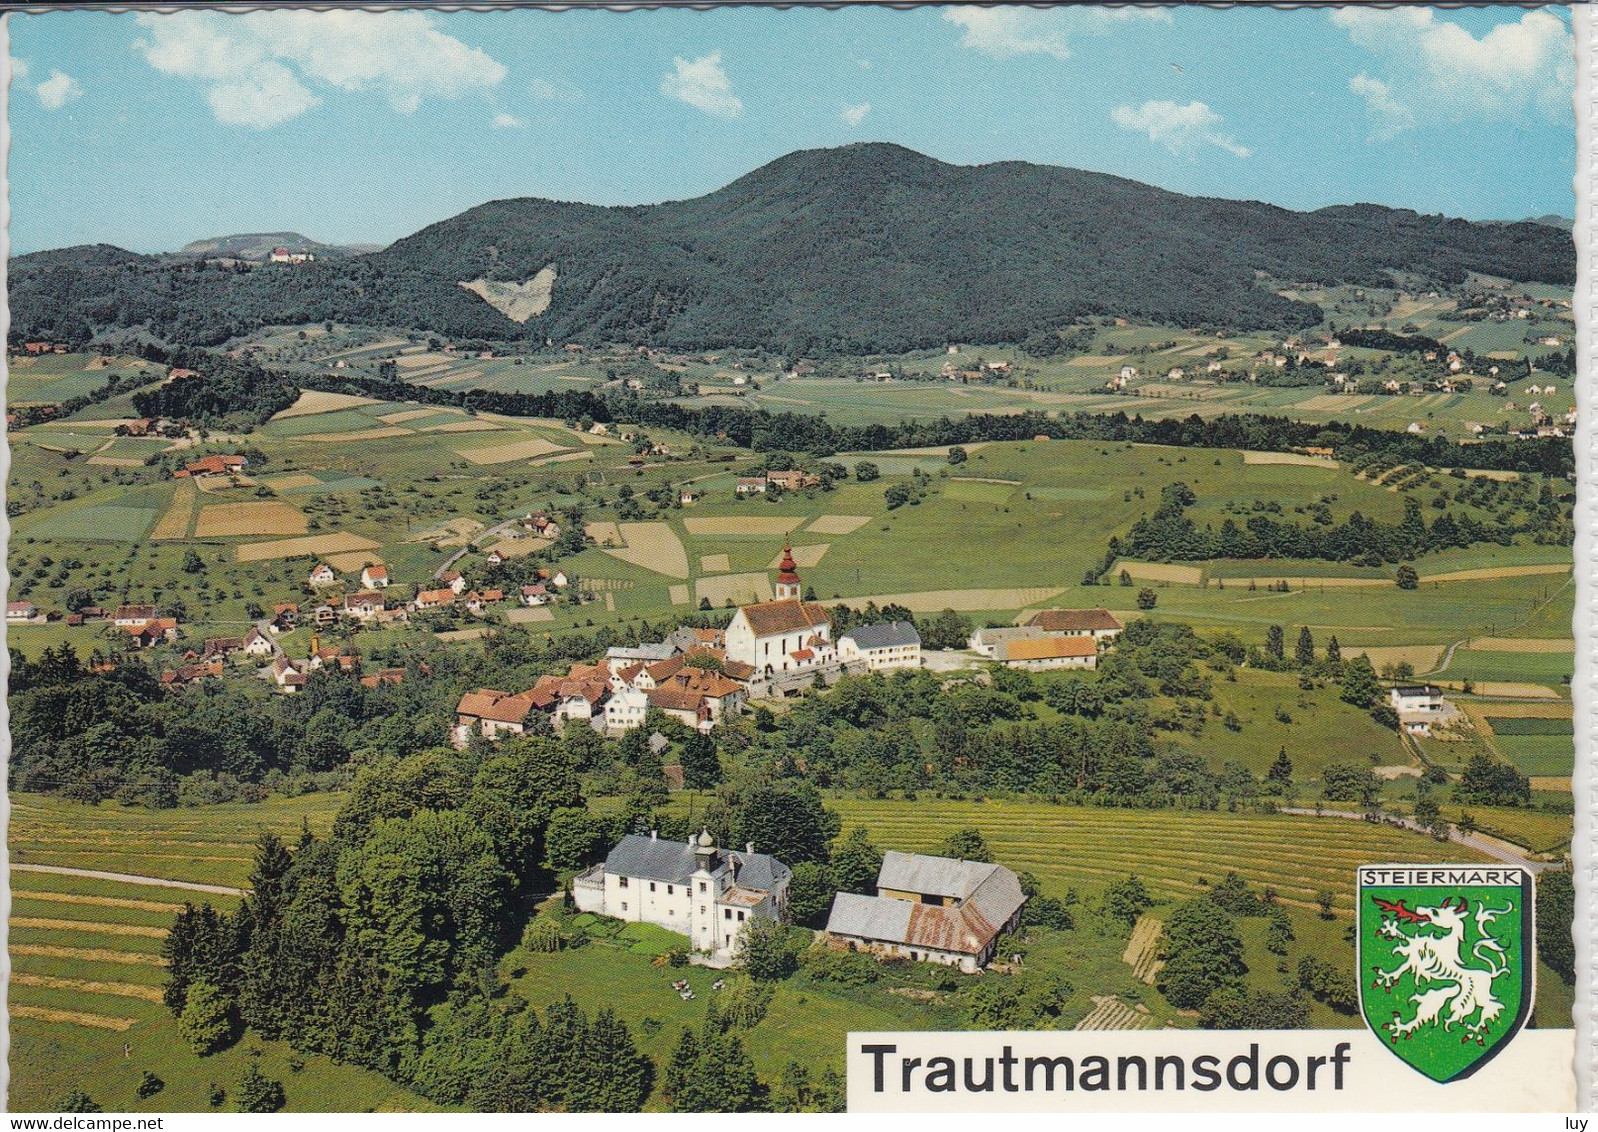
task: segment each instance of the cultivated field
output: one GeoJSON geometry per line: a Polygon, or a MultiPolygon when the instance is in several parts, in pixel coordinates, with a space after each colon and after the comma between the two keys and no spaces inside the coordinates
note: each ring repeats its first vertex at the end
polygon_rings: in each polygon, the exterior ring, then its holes
{"type": "Polygon", "coordinates": [[[378,544],[371,540],[348,533],[340,533],[268,542],[241,544],[236,549],[238,561],[248,562],[312,555],[328,555],[343,552],[368,551],[376,548],[378,544]]]}
{"type": "Polygon", "coordinates": [[[307,531],[307,520],[303,513],[284,503],[273,501],[202,506],[194,528],[195,538],[303,534],[307,531]]]}
{"type": "Polygon", "coordinates": [[[202,1059],[192,1055],[160,998],[165,975],[159,948],[173,917],[186,901],[232,909],[239,899],[210,889],[244,884],[258,831],[268,827],[292,843],[303,816],[318,833],[328,829],[338,798],[328,795],[176,811],[83,805],[29,795],[11,795],[9,842],[13,867],[10,878],[12,905],[9,939],[11,1032],[9,1106],[13,1111],[50,1111],[73,1089],[83,1089],[110,1111],[206,1111],[211,1081],[232,1090],[256,1048],[263,1072],[284,1082],[290,1111],[426,1110],[430,1104],[369,1073],[252,1037],[227,1051],[202,1059]],[[166,883],[135,882],[31,870],[33,866],[94,869],[164,878],[166,883]],[[134,1091],[147,1069],[166,1081],[165,1090],[146,1101],[134,1091]]]}

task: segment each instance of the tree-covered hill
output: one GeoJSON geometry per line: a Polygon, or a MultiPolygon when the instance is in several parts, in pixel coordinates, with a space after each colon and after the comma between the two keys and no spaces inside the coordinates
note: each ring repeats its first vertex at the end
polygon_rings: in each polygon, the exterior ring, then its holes
{"type": "Polygon", "coordinates": [[[890,352],[951,342],[1003,343],[1089,315],[1111,314],[1188,326],[1287,330],[1319,321],[1317,308],[1270,292],[1259,280],[1379,285],[1396,272],[1453,283],[1473,271],[1522,281],[1573,284],[1576,258],[1569,235],[1542,223],[1481,224],[1368,205],[1341,206],[1302,214],[1263,203],[1189,197],[1099,173],[1013,162],[971,167],[949,165],[892,144],[866,144],[789,154],[700,199],[616,209],[533,199],[492,201],[422,230],[378,253],[343,261],[239,270],[143,257],[99,247],[35,253],[11,264],[13,333],[81,341],[108,330],[139,327],[175,343],[214,344],[258,326],[330,319],[484,338],[643,342],[687,348],[759,346],[792,352],[890,352]],[[521,284],[551,265],[557,274],[548,310],[518,324],[458,284],[478,279],[521,284]]]}

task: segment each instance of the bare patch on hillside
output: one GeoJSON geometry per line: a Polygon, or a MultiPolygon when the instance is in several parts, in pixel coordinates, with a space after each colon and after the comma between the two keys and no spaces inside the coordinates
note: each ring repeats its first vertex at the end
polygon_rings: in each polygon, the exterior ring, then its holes
{"type": "Polygon", "coordinates": [[[482,279],[458,283],[462,288],[480,297],[513,322],[520,324],[545,311],[549,307],[557,274],[553,264],[541,269],[532,279],[520,284],[482,279]]]}

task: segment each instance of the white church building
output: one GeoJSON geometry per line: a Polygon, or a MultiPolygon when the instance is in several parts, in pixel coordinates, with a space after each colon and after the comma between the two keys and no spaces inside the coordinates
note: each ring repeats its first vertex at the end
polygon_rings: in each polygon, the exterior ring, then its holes
{"type": "Polygon", "coordinates": [[[791,869],[770,855],[756,853],[752,842],[742,852],[718,847],[708,831],[683,841],[662,839],[654,833],[625,835],[601,863],[575,877],[571,893],[578,909],[627,921],[647,922],[687,936],[693,949],[724,960],[733,957],[742,926],[753,918],[784,919],[791,869]]]}
{"type": "Polygon", "coordinates": [[[836,667],[837,660],[830,617],[822,605],[802,600],[802,587],[790,546],[785,545],[772,601],[739,607],[724,633],[726,658],[752,666],[757,676],[767,678],[836,667]]]}

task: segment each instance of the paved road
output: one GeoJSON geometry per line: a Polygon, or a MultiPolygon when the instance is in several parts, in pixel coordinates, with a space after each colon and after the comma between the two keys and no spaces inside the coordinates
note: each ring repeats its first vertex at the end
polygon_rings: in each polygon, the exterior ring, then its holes
{"type": "MultiPolygon", "coordinates": [[[[1543,861],[1527,856],[1516,848],[1498,839],[1463,832],[1451,827],[1448,839],[1476,850],[1506,864],[1522,867],[1535,874],[1554,866],[1552,862],[1543,861]]],[[[1341,810],[1325,810],[1318,813],[1312,808],[1283,808],[1280,812],[1293,815],[1330,817],[1364,821],[1363,813],[1341,810]]],[[[1385,816],[1382,824],[1393,824],[1420,834],[1431,836],[1425,828],[1410,819],[1393,816],[1385,816]]]]}
{"type": "Polygon", "coordinates": [[[456,562],[468,554],[471,545],[482,546],[492,539],[509,532],[521,520],[512,518],[480,532],[469,540],[469,545],[456,551],[435,571],[433,576],[436,581],[443,573],[452,569],[456,562]]]}
{"type": "Polygon", "coordinates": [[[225,886],[179,881],[163,878],[51,865],[11,863],[10,868],[15,871],[36,872],[74,876],[113,881],[136,885],[167,887],[219,894],[243,896],[250,890],[225,886]]]}

